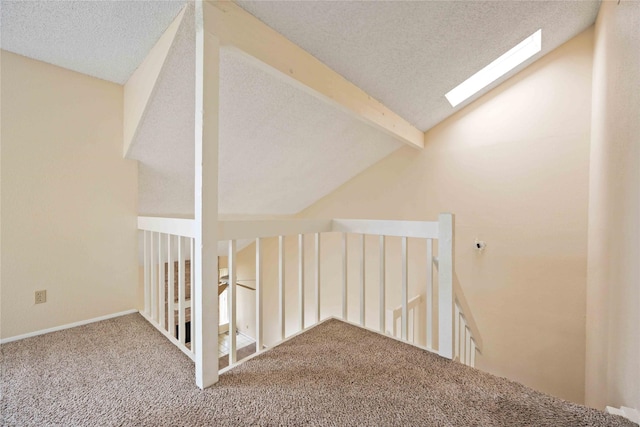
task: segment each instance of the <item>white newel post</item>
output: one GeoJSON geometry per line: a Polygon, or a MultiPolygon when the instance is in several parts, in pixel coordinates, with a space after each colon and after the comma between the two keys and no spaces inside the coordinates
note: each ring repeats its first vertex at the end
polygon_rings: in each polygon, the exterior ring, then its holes
{"type": "Polygon", "coordinates": [[[192,298],[192,302],[195,306],[195,373],[197,386],[203,389],[218,382],[218,294],[217,234],[218,220],[218,136],[219,72],[219,40],[204,30],[203,0],[196,0],[195,6],[196,51],[195,100],[195,231],[194,259],[195,269],[195,294],[192,298]]]}
{"type": "Polygon", "coordinates": [[[438,351],[441,356],[451,359],[453,358],[453,252],[453,237],[454,215],[449,213],[444,213],[439,215],[438,249],[438,284],[439,334],[438,351]]]}

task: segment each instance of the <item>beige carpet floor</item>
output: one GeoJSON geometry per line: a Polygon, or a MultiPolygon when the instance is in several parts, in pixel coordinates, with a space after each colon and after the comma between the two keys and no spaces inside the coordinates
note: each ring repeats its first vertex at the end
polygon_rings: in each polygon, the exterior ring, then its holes
{"type": "Polygon", "coordinates": [[[487,374],[390,339],[335,320],[328,321],[222,375],[217,385],[204,391],[195,388],[193,363],[137,314],[2,345],[0,393],[2,426],[200,426],[255,425],[498,426],[624,426],[636,425],[621,418],[542,394],[516,383],[487,374]]]}

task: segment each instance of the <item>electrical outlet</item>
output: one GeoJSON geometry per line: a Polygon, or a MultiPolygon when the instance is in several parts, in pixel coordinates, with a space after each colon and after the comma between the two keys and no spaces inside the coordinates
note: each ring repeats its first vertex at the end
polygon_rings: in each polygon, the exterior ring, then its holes
{"type": "Polygon", "coordinates": [[[46,290],[35,291],[35,304],[39,304],[46,303],[46,290]]]}

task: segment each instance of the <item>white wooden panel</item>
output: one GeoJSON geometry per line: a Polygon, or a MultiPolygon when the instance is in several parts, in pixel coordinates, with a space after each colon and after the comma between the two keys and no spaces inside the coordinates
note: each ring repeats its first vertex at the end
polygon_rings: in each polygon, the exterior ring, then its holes
{"type": "Polygon", "coordinates": [[[228,259],[228,273],[229,281],[228,288],[229,320],[229,366],[235,363],[237,359],[236,346],[236,319],[237,321],[236,308],[237,304],[236,299],[236,240],[229,240],[228,259]]]}
{"type": "Polygon", "coordinates": [[[260,352],[263,348],[263,303],[262,274],[263,276],[262,267],[262,242],[261,238],[256,238],[256,256],[255,254],[256,260],[256,351],[260,352]]]}
{"type": "Polygon", "coordinates": [[[379,237],[380,241],[379,243],[380,247],[380,270],[379,277],[380,281],[379,298],[379,305],[380,327],[380,332],[384,333],[386,321],[385,317],[386,309],[386,259],[385,236],[383,235],[379,237]]]}
{"type": "Polygon", "coordinates": [[[181,237],[178,237],[178,281],[178,339],[180,343],[184,345],[186,337],[185,324],[186,320],[185,311],[186,310],[185,303],[185,265],[186,251],[185,238],[181,237]]]}
{"type": "Polygon", "coordinates": [[[342,237],[342,320],[348,320],[348,291],[347,262],[348,261],[347,254],[347,234],[343,232],[342,237]]]}
{"type": "Polygon", "coordinates": [[[193,237],[195,224],[194,220],[190,219],[151,217],[139,216],[137,220],[138,225],[138,229],[175,235],[189,237],[193,237]]]}
{"type": "Polygon", "coordinates": [[[408,310],[408,243],[406,237],[402,237],[401,242],[401,272],[402,276],[401,279],[401,302],[402,306],[401,323],[401,336],[402,340],[407,340],[408,310]]]}
{"type": "Polygon", "coordinates": [[[175,315],[175,280],[173,256],[172,251],[175,245],[174,240],[175,239],[173,235],[168,235],[167,242],[167,306],[168,308],[167,313],[168,317],[167,321],[169,334],[175,338],[176,334],[174,323],[175,315]]]}
{"type": "Polygon", "coordinates": [[[381,235],[401,237],[430,238],[438,238],[439,225],[437,222],[417,221],[367,220],[339,219],[333,219],[332,224],[332,231],[336,232],[351,233],[374,235],[381,235]]]}
{"type": "Polygon", "coordinates": [[[285,319],[285,252],[285,245],[284,236],[279,236],[279,251],[278,249],[279,257],[279,269],[278,267],[279,275],[279,289],[279,314],[280,332],[281,340],[285,338],[285,326],[286,328],[285,319]]]}
{"type": "Polygon", "coordinates": [[[286,220],[247,220],[219,221],[218,226],[219,240],[244,239],[253,239],[259,237],[268,237],[315,233],[331,231],[331,220],[301,219],[288,219],[286,220]]]}
{"type": "Polygon", "coordinates": [[[459,331],[460,343],[460,357],[459,361],[464,364],[465,349],[466,341],[465,332],[466,328],[463,316],[461,314],[460,319],[460,327],[459,331]]]}
{"type": "Polygon", "coordinates": [[[365,283],[365,234],[360,235],[360,240],[359,244],[360,248],[360,304],[360,325],[365,327],[365,315],[366,299],[365,290],[366,292],[365,283]]]}
{"type": "Polygon", "coordinates": [[[304,235],[299,233],[298,238],[298,294],[299,324],[300,330],[304,329],[304,308],[305,303],[304,288],[305,287],[304,280],[304,235]]]}
{"type": "Polygon", "coordinates": [[[438,233],[439,257],[438,303],[439,317],[439,354],[444,357],[451,359],[453,356],[453,270],[454,266],[453,261],[453,214],[439,214],[439,235],[438,233]]]}
{"type": "Polygon", "coordinates": [[[321,314],[321,307],[320,284],[320,272],[321,240],[320,233],[315,233],[315,264],[316,268],[315,273],[315,293],[316,315],[316,323],[320,322],[321,314]]]}
{"type": "Polygon", "coordinates": [[[433,348],[433,289],[433,239],[427,239],[426,244],[426,311],[425,315],[426,319],[426,339],[428,348],[433,348]]]}

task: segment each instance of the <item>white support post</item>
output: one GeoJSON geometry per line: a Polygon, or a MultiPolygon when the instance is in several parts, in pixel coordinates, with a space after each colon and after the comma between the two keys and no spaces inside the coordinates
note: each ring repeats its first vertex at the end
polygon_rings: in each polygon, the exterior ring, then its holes
{"type": "Polygon", "coordinates": [[[197,343],[195,355],[195,374],[197,386],[203,389],[212,385],[218,381],[218,285],[217,241],[218,225],[218,145],[219,123],[219,67],[220,45],[218,38],[205,30],[204,4],[202,0],[196,0],[195,7],[196,52],[195,57],[196,70],[195,77],[195,198],[195,230],[194,277],[190,278],[195,282],[194,293],[191,297],[191,307],[195,309],[191,321],[195,321],[195,336],[191,339],[197,343]]]}
{"type": "Polygon", "coordinates": [[[343,232],[342,237],[342,267],[343,265],[342,274],[342,319],[346,321],[348,318],[348,304],[347,273],[347,234],[343,232]]]}
{"type": "Polygon", "coordinates": [[[150,264],[149,260],[150,254],[150,235],[151,233],[145,230],[144,232],[143,230],[144,246],[143,262],[144,268],[144,311],[147,316],[150,316],[151,299],[150,286],[150,264]]]}
{"type": "Polygon", "coordinates": [[[427,239],[426,256],[426,309],[425,313],[426,321],[426,333],[427,347],[431,349],[433,348],[433,279],[433,243],[432,239],[427,239]]]}
{"type": "Polygon", "coordinates": [[[366,307],[365,290],[365,235],[361,233],[360,238],[360,276],[360,322],[361,326],[365,327],[365,305],[366,307]]]}
{"type": "Polygon", "coordinates": [[[298,238],[298,279],[299,289],[298,293],[299,319],[299,324],[300,330],[304,330],[304,306],[305,302],[304,291],[305,284],[304,283],[304,235],[299,233],[298,238]]]}
{"type": "Polygon", "coordinates": [[[165,315],[165,298],[164,273],[163,250],[163,243],[162,245],[163,238],[163,234],[159,233],[158,236],[158,280],[157,284],[158,290],[158,311],[159,315],[158,322],[162,330],[166,330],[165,315]]]}
{"type": "Polygon", "coordinates": [[[284,236],[280,235],[278,240],[279,244],[278,252],[279,254],[279,265],[278,269],[279,273],[279,313],[280,333],[280,337],[282,341],[285,337],[286,332],[285,315],[285,243],[284,236]]]}
{"type": "Polygon", "coordinates": [[[459,361],[464,364],[465,347],[466,341],[465,332],[466,328],[464,320],[464,318],[461,313],[460,320],[460,328],[459,332],[460,336],[460,352],[459,361]]]}
{"type": "Polygon", "coordinates": [[[186,322],[185,285],[185,261],[186,257],[185,250],[184,237],[178,235],[178,314],[178,339],[181,344],[185,346],[186,339],[185,322],[186,322]]]}
{"type": "Polygon", "coordinates": [[[258,352],[262,351],[263,345],[263,327],[262,323],[263,311],[262,278],[262,255],[261,238],[256,238],[256,251],[255,255],[256,259],[256,351],[258,352]]]}
{"type": "Polygon", "coordinates": [[[175,324],[175,287],[174,266],[172,253],[173,245],[173,235],[168,234],[167,245],[167,290],[168,298],[167,296],[168,303],[167,318],[168,331],[171,336],[175,338],[176,337],[175,324]]]}
{"type": "Polygon", "coordinates": [[[383,333],[385,332],[386,319],[385,320],[386,306],[386,267],[385,240],[385,236],[381,234],[380,239],[380,284],[379,305],[380,327],[380,332],[383,333]]]}
{"type": "Polygon", "coordinates": [[[150,240],[150,263],[151,279],[150,283],[151,295],[151,316],[154,322],[158,323],[158,308],[157,281],[157,269],[155,265],[156,255],[156,247],[155,242],[157,241],[156,234],[160,234],[152,232],[150,240]]]}
{"type": "Polygon", "coordinates": [[[454,261],[453,256],[454,246],[454,216],[449,213],[439,214],[438,259],[439,259],[438,278],[438,292],[439,301],[438,305],[439,313],[439,341],[438,350],[440,355],[450,359],[453,357],[453,281],[454,261]]]}
{"type": "Polygon", "coordinates": [[[228,249],[228,295],[229,331],[229,367],[237,361],[236,347],[236,285],[236,241],[230,239],[228,249]]]}
{"type": "Polygon", "coordinates": [[[401,339],[406,341],[408,334],[408,243],[406,237],[401,237],[401,268],[402,272],[401,283],[401,302],[402,306],[401,319],[401,339]]]}
{"type": "Polygon", "coordinates": [[[320,322],[321,312],[321,307],[320,284],[320,252],[321,248],[320,233],[315,233],[315,263],[316,267],[315,276],[315,291],[316,313],[316,323],[320,322]]]}

